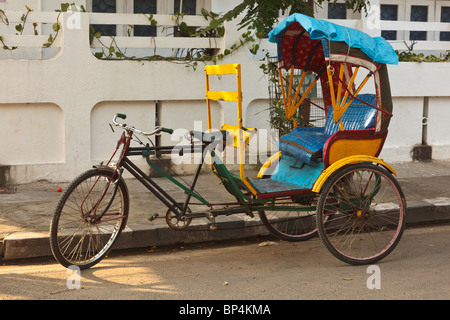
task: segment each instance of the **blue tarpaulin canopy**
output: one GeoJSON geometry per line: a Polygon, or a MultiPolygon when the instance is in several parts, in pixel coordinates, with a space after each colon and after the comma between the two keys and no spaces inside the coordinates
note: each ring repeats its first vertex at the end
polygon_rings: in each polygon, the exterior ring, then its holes
{"type": "Polygon", "coordinates": [[[323,20],[316,19],[299,13],[291,15],[278,24],[269,34],[269,41],[275,43],[280,47],[283,36],[288,27],[292,24],[298,22],[310,35],[310,39],[325,39],[329,41],[345,42],[349,46],[353,48],[359,49],[366,55],[375,62],[386,64],[398,64],[398,59],[397,55],[390,44],[382,37],[372,37],[362,31],[342,26],[323,20]]]}

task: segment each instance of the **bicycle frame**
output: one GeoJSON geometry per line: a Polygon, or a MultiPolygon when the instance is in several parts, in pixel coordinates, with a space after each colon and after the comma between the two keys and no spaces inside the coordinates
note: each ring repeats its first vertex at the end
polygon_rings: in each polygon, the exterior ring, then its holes
{"type": "MultiPolygon", "coordinates": [[[[197,193],[195,189],[204,162],[209,150],[213,159],[213,165],[226,167],[219,160],[214,151],[214,145],[206,143],[194,143],[190,145],[164,146],[159,146],[131,147],[130,145],[133,135],[133,130],[126,129],[118,141],[116,150],[106,165],[109,166],[118,149],[123,145],[120,157],[114,169],[117,173],[121,174],[121,168],[126,170],[141,183],[165,205],[170,210],[176,215],[179,220],[183,216],[191,218],[199,218],[209,216],[210,219],[219,215],[228,215],[240,213],[245,213],[253,217],[253,212],[265,210],[291,211],[294,209],[300,211],[308,211],[315,210],[314,206],[303,205],[295,206],[286,206],[275,203],[292,198],[290,196],[284,196],[273,198],[260,199],[245,195],[236,184],[229,172],[221,173],[219,178],[227,180],[230,184],[231,189],[226,189],[236,197],[237,202],[215,203],[211,203],[197,193]],[[201,160],[196,169],[190,187],[185,186],[165,171],[150,161],[150,156],[158,156],[166,154],[171,154],[176,150],[184,151],[188,150],[192,153],[202,152],[201,160]],[[133,156],[142,156],[146,158],[147,164],[174,184],[185,191],[187,195],[183,202],[178,202],[152,179],[146,174],[129,158],[133,156]],[[203,212],[190,213],[188,209],[193,197],[201,203],[193,203],[206,206],[208,209],[203,212]],[[219,206],[223,208],[218,209],[214,208],[219,206]]],[[[305,197],[309,197],[315,195],[310,193],[297,195],[298,199],[305,197]]]]}

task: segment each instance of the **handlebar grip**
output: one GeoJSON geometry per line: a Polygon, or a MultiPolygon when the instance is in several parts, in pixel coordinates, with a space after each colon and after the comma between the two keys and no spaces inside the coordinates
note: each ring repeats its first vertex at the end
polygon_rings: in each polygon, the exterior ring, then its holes
{"type": "Polygon", "coordinates": [[[116,116],[122,119],[126,119],[127,117],[127,115],[125,114],[119,113],[115,114],[118,115],[116,116]]]}
{"type": "Polygon", "coordinates": [[[171,134],[175,131],[173,129],[167,128],[162,127],[161,130],[163,132],[165,132],[171,134]]]}

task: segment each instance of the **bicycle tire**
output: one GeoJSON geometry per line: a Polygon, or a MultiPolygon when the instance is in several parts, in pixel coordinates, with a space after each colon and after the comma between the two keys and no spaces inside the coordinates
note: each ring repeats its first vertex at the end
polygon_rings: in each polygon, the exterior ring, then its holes
{"type": "Polygon", "coordinates": [[[320,238],[330,252],[338,259],[349,264],[356,265],[372,264],[384,258],[392,252],[398,244],[404,231],[406,216],[406,202],[405,197],[398,182],[391,173],[379,166],[369,163],[361,163],[344,167],[331,176],[321,190],[317,207],[317,227],[320,238]]]}
{"type": "Polygon", "coordinates": [[[96,168],[87,171],[75,178],[63,195],[57,205],[51,221],[50,230],[50,248],[55,259],[62,265],[66,267],[75,265],[82,269],[90,268],[102,260],[110,251],[126,225],[129,211],[129,194],[125,183],[122,178],[117,178],[117,172],[113,177],[114,171],[107,168],[96,168]],[[103,212],[102,218],[98,221],[94,218],[93,211],[97,216],[97,220],[103,212]]]}
{"type": "MultiPolygon", "coordinates": [[[[288,211],[266,210],[264,211],[259,211],[258,213],[261,220],[270,233],[283,240],[292,242],[305,241],[315,237],[318,234],[316,226],[316,211],[304,211],[296,210],[288,211]]],[[[298,203],[292,202],[292,206],[298,206],[298,203]]]]}

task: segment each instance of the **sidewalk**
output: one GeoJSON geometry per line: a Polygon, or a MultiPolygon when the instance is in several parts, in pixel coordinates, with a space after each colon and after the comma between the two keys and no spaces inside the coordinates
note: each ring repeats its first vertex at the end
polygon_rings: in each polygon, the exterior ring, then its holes
{"type": "MultiPolygon", "coordinates": [[[[242,238],[269,234],[257,217],[244,221],[238,215],[216,218],[220,229],[212,231],[207,226],[211,223],[206,218],[194,220],[189,231],[173,231],[167,226],[164,218],[167,208],[135,179],[127,180],[130,196],[130,215],[127,226],[114,248],[119,249],[159,246],[180,243],[189,243],[242,238]],[[150,222],[147,218],[157,212],[160,218],[150,222]]],[[[48,233],[51,217],[62,193],[57,192],[58,188],[64,189],[69,183],[62,184],[45,182],[37,182],[30,184],[15,186],[15,192],[7,193],[0,193],[0,259],[7,260],[47,256],[51,255],[48,239],[48,233]]],[[[406,197],[408,209],[407,222],[409,224],[450,221],[450,161],[435,161],[428,162],[391,163],[397,172],[397,177],[406,197]]],[[[234,201],[233,197],[229,195],[213,174],[205,173],[200,176],[196,189],[203,197],[212,202],[234,201]]],[[[177,199],[184,199],[184,193],[165,178],[156,178],[159,184],[177,199]]],[[[190,183],[191,177],[181,177],[190,183]]]]}

